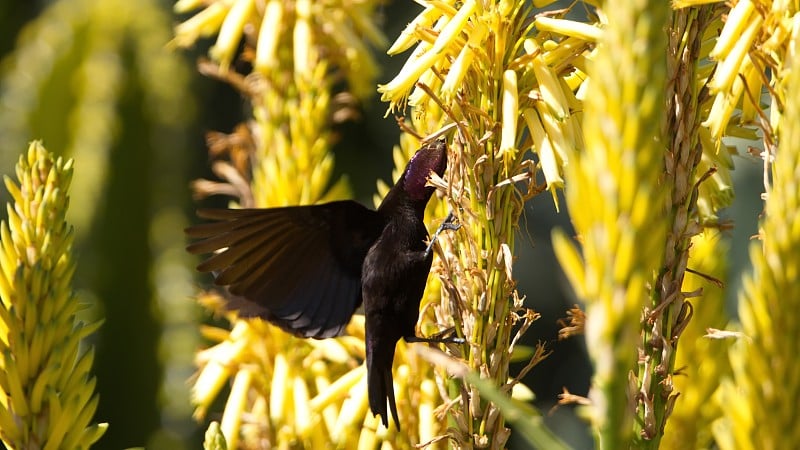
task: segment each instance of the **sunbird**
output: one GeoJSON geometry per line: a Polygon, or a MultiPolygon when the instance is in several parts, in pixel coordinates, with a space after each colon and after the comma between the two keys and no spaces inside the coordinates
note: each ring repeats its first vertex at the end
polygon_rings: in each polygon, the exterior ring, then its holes
{"type": "Polygon", "coordinates": [[[415,335],[420,303],[432,263],[432,247],[436,237],[443,229],[457,229],[450,214],[427,244],[428,233],[423,220],[425,208],[435,189],[427,183],[431,172],[443,177],[447,164],[447,145],[441,138],[422,146],[409,161],[403,173],[375,211],[351,199],[315,205],[256,209],[207,209],[198,211],[198,216],[215,221],[186,228],[187,236],[199,240],[186,247],[193,254],[214,253],[196,267],[200,272],[213,272],[215,285],[226,286],[229,292],[227,307],[243,317],[260,317],[297,336],[318,339],[340,336],[357,308],[363,303],[365,316],[366,354],[369,405],[373,415],[380,415],[383,425],[388,428],[387,402],[395,423],[400,428],[393,387],[392,366],[397,342],[402,338],[409,342],[461,342],[457,339],[425,338],[415,335]]]}

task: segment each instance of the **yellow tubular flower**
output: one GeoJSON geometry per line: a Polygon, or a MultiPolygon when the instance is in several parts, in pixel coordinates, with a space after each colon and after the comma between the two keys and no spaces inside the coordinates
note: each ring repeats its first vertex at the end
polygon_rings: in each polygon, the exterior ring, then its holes
{"type": "Polygon", "coordinates": [[[354,3],[348,0],[336,0],[332,2],[310,2],[303,0],[271,0],[264,2],[249,0],[212,0],[205,2],[188,1],[175,3],[174,10],[180,13],[198,10],[195,15],[176,26],[172,46],[189,47],[201,38],[217,34],[217,40],[208,55],[223,69],[228,68],[241,41],[254,48],[254,67],[256,72],[264,76],[279,75],[286,63],[299,73],[310,73],[318,47],[324,47],[327,61],[341,71],[355,96],[362,99],[374,93],[373,78],[377,72],[377,66],[367,47],[356,37],[362,37],[373,45],[386,46],[386,39],[372,22],[377,0],[367,0],[354,3]],[[282,60],[275,54],[278,48],[289,48],[294,60],[282,60]]]}
{"type": "Polygon", "coordinates": [[[283,21],[284,5],[281,0],[269,0],[266,5],[262,22],[259,31],[254,66],[257,71],[263,73],[277,66],[279,62],[276,52],[279,44],[280,32],[280,27],[283,21]]]}
{"type": "Polygon", "coordinates": [[[542,100],[549,109],[549,113],[553,115],[560,120],[564,120],[569,114],[569,106],[564,91],[554,70],[547,63],[540,49],[533,39],[527,39],[525,42],[526,53],[534,56],[530,64],[539,83],[539,90],[542,100]]]}
{"type": "Polygon", "coordinates": [[[476,0],[466,0],[458,10],[457,14],[450,19],[433,44],[429,49],[424,47],[415,52],[416,58],[408,61],[399,74],[386,85],[379,85],[378,91],[382,94],[381,100],[390,102],[392,108],[403,105],[408,93],[423,73],[430,69],[436,62],[442,58],[442,54],[459,36],[465,27],[470,16],[475,12],[478,5],[476,0]]]}
{"type": "Polygon", "coordinates": [[[443,101],[448,102],[454,100],[456,94],[462,85],[465,77],[472,63],[476,52],[480,51],[480,46],[489,30],[484,23],[480,22],[475,24],[475,28],[470,35],[467,45],[462,48],[456,60],[450,68],[445,78],[441,91],[441,97],[443,101]]]}
{"type": "Polygon", "coordinates": [[[538,29],[544,31],[551,31],[566,36],[573,36],[589,42],[596,42],[602,37],[602,31],[597,27],[587,24],[568,20],[560,19],[544,16],[538,16],[534,22],[538,29]]]}
{"type": "Polygon", "coordinates": [[[20,158],[17,167],[18,184],[6,177],[5,184],[14,201],[8,205],[8,221],[0,224],[0,347],[0,438],[8,448],[87,449],[103,435],[107,424],[89,425],[99,400],[94,393],[95,380],[90,373],[94,352],[92,348],[79,350],[81,340],[98,328],[101,323],[87,324],[75,321],[80,305],[70,286],[74,268],[71,253],[73,230],[65,221],[68,202],[68,191],[72,176],[72,162],[54,158],[37,142],[33,142],[27,153],[20,158]]]}
{"type": "Polygon", "coordinates": [[[720,59],[730,52],[734,45],[738,42],[737,38],[748,26],[748,20],[750,16],[755,10],[755,4],[750,0],[741,0],[735,4],[733,8],[729,12],[727,20],[728,25],[724,27],[714,47],[709,56],[715,59],[720,59]]]}
{"type": "MultiPolygon", "coordinates": [[[[737,129],[747,125],[758,115],[758,111],[763,109],[760,105],[764,81],[768,81],[773,92],[780,92],[774,88],[775,78],[765,72],[770,66],[780,67],[791,33],[793,16],[797,13],[798,7],[794,1],[741,0],[735,3],[725,19],[724,26],[709,55],[717,64],[708,84],[710,93],[716,98],[703,125],[711,129],[711,137],[717,148],[721,147],[721,137],[739,134],[737,129]],[[737,114],[737,108],[743,113],[737,114]]],[[[676,2],[676,6],[685,7],[709,2],[703,0],[676,2]]],[[[776,120],[770,120],[770,126],[777,132],[776,120]]],[[[779,104],[783,104],[786,99],[778,97],[779,104]]]]}
{"type": "Polygon", "coordinates": [[[219,61],[222,70],[227,70],[233,58],[237,48],[247,21],[250,20],[255,7],[254,0],[235,0],[221,25],[216,43],[210,48],[209,53],[214,60],[219,61]]]}
{"type": "MultiPolygon", "coordinates": [[[[430,28],[437,19],[442,15],[442,11],[436,6],[430,5],[411,22],[406,27],[391,47],[387,50],[387,54],[392,55],[398,54],[406,50],[420,40],[415,34],[420,29],[430,28]]],[[[452,5],[455,1],[449,0],[446,5],[452,5]]]]}
{"type": "Polygon", "coordinates": [[[500,143],[500,153],[511,152],[516,154],[517,122],[519,115],[518,95],[517,82],[517,76],[515,72],[511,70],[506,70],[503,75],[503,89],[501,119],[502,123],[500,143]]]}
{"type": "Polygon", "coordinates": [[[523,116],[531,133],[533,144],[536,149],[540,160],[541,168],[546,180],[548,188],[552,193],[556,202],[556,188],[563,188],[563,181],[560,168],[563,164],[559,160],[558,155],[554,148],[549,136],[546,133],[538,114],[535,110],[529,108],[523,111],[523,116]]]}

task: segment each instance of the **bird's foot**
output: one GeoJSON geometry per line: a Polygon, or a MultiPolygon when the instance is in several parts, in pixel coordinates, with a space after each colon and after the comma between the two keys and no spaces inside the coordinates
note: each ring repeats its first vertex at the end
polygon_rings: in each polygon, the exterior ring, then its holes
{"type": "Polygon", "coordinates": [[[424,343],[461,344],[465,343],[465,339],[455,336],[455,328],[452,327],[428,337],[423,337],[414,335],[405,337],[405,341],[411,343],[424,343]]]}
{"type": "Polygon", "coordinates": [[[453,231],[457,230],[461,228],[461,224],[453,223],[456,219],[452,211],[451,211],[433,235],[426,249],[424,255],[426,259],[431,253],[434,245],[438,237],[443,231],[448,230],[453,231]]]}

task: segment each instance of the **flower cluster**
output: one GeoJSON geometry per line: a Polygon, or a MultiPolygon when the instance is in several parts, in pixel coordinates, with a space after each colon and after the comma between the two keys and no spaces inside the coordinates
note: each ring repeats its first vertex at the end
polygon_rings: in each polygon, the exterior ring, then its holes
{"type": "Polygon", "coordinates": [[[94,392],[95,379],[90,372],[94,355],[93,348],[81,348],[82,341],[100,326],[100,322],[85,324],[75,319],[82,306],[70,287],[75,268],[71,253],[74,231],[64,220],[68,204],[68,190],[72,176],[72,162],[54,158],[39,142],[33,142],[25,155],[21,156],[17,168],[18,184],[6,177],[6,186],[15,203],[8,206],[8,220],[0,225],[0,377],[0,439],[10,448],[87,449],[104,434],[108,424],[90,424],[99,400],[94,392]]]}

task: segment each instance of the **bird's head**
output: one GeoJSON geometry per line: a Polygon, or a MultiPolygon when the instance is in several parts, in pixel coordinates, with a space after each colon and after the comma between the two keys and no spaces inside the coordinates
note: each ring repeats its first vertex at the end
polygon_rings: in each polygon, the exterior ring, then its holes
{"type": "Polygon", "coordinates": [[[402,180],[404,189],[410,198],[416,201],[423,201],[427,203],[435,188],[426,185],[431,172],[436,173],[440,178],[444,174],[447,164],[447,146],[444,139],[439,139],[420,148],[410,160],[401,179],[402,180]]]}

